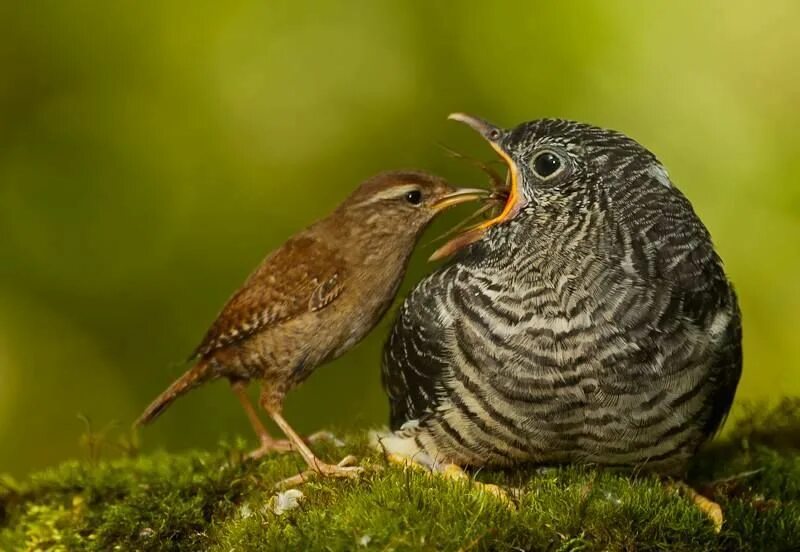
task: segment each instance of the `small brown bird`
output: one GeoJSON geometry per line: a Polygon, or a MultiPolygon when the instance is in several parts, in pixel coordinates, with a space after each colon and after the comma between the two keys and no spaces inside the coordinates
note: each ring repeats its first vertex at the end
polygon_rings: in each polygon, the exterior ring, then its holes
{"type": "Polygon", "coordinates": [[[330,215],[295,235],[268,256],[229,300],[194,353],[195,365],[177,380],[148,407],[135,424],[142,425],[153,421],[178,397],[201,384],[223,377],[228,379],[261,441],[261,446],[250,455],[257,458],[270,451],[296,449],[313,471],[323,475],[350,476],[359,470],[354,467],[327,464],[319,460],[281,414],[285,394],[305,380],[315,368],[343,354],[363,338],[377,323],[389,307],[402,280],[409,257],[422,231],[438,213],[451,206],[486,196],[486,190],[456,189],[439,177],[416,171],[381,173],[363,183],[330,215]],[[260,403],[286,436],[289,442],[274,439],[267,431],[246,395],[246,386],[253,379],[262,383],[260,403]]]}

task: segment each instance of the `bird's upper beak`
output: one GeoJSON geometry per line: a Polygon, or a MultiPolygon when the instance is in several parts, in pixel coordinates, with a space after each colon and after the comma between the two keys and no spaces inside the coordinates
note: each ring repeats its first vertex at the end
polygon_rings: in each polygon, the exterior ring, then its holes
{"type": "Polygon", "coordinates": [[[480,118],[462,113],[458,112],[448,115],[448,119],[464,123],[472,128],[482,135],[487,140],[491,142],[495,142],[501,138],[504,133],[503,130],[480,118]]]}
{"type": "Polygon", "coordinates": [[[518,167],[513,159],[500,145],[500,141],[507,132],[477,117],[461,113],[449,114],[448,119],[464,123],[475,130],[484,137],[508,166],[510,179],[507,199],[503,209],[497,216],[484,222],[480,225],[484,230],[507,219],[513,218],[524,205],[525,200],[520,188],[520,180],[518,167]]]}
{"type": "Polygon", "coordinates": [[[470,229],[451,240],[434,252],[429,260],[436,260],[446,257],[463,247],[480,239],[489,227],[514,217],[525,204],[525,199],[520,189],[520,180],[518,167],[511,157],[501,146],[500,142],[506,133],[504,130],[476,117],[461,113],[449,114],[448,119],[458,121],[468,125],[484,137],[498,154],[506,163],[509,169],[509,178],[506,202],[501,212],[496,216],[470,229]]]}
{"type": "Polygon", "coordinates": [[[436,201],[433,205],[433,209],[436,214],[450,207],[455,205],[488,197],[491,193],[486,189],[460,188],[443,196],[436,201]]]}

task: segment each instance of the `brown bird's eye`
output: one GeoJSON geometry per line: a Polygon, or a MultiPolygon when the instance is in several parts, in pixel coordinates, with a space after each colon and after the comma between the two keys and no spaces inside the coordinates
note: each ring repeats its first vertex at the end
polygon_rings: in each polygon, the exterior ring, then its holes
{"type": "Polygon", "coordinates": [[[405,198],[407,202],[413,205],[417,205],[421,203],[422,199],[422,193],[418,190],[413,190],[406,193],[405,198]]]}
{"type": "Polygon", "coordinates": [[[547,178],[558,172],[562,165],[560,158],[552,152],[543,152],[536,156],[533,162],[533,168],[537,175],[542,178],[547,178]]]}

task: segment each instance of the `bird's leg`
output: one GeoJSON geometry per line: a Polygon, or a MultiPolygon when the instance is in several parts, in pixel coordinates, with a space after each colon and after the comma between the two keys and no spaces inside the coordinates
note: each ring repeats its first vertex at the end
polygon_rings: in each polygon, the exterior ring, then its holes
{"type": "MultiPolygon", "coordinates": [[[[294,430],[277,410],[268,411],[272,418],[282,431],[288,438],[295,450],[299,452],[310,469],[299,475],[300,481],[304,481],[309,478],[318,475],[332,477],[357,477],[363,470],[363,468],[348,465],[353,463],[355,458],[351,456],[346,457],[338,464],[334,465],[325,463],[314,454],[305,442],[294,430]]],[[[296,478],[292,478],[278,484],[281,486],[287,486],[291,480],[292,483],[296,478]]]]}
{"type": "Polygon", "coordinates": [[[713,525],[716,533],[720,533],[724,520],[723,513],[719,504],[702,495],[689,485],[681,481],[670,480],[666,483],[669,488],[675,489],[681,492],[691,499],[695,506],[705,514],[709,518],[713,525]]]}
{"type": "Polygon", "coordinates": [[[280,407],[274,405],[265,389],[262,389],[262,405],[291,443],[293,449],[298,451],[310,469],[294,477],[279,482],[277,486],[283,488],[303,482],[314,476],[333,477],[357,477],[364,469],[357,466],[352,466],[356,459],[352,456],[348,456],[335,465],[325,463],[316,456],[302,438],[289,424],[283,417],[280,411],[280,407]]]}
{"type": "Polygon", "coordinates": [[[246,384],[242,381],[234,381],[230,383],[232,390],[239,400],[251,424],[261,443],[259,447],[248,454],[248,458],[253,459],[258,459],[271,452],[287,452],[292,450],[292,445],[287,439],[277,440],[271,436],[258,415],[246,392],[246,384]]]}

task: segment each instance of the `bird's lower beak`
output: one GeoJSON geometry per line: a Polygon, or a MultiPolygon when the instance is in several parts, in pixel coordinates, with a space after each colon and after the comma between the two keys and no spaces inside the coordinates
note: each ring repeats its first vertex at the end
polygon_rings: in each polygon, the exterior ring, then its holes
{"type": "Polygon", "coordinates": [[[480,239],[488,228],[514,217],[525,204],[526,200],[520,189],[519,168],[510,156],[500,145],[500,141],[505,133],[503,130],[479,118],[461,113],[452,113],[448,118],[468,125],[484,137],[509,167],[508,190],[495,191],[494,198],[505,197],[505,203],[501,212],[496,216],[464,232],[441,247],[431,256],[429,260],[436,260],[446,257],[465,246],[480,239]]]}
{"type": "Polygon", "coordinates": [[[450,207],[463,203],[480,199],[489,198],[490,192],[484,189],[461,188],[444,196],[434,203],[433,208],[434,212],[438,213],[450,207]]]}

